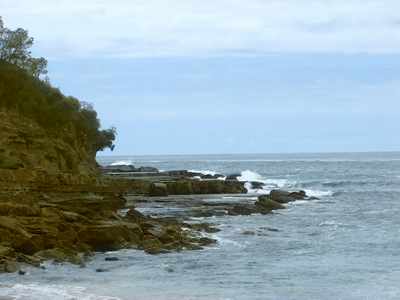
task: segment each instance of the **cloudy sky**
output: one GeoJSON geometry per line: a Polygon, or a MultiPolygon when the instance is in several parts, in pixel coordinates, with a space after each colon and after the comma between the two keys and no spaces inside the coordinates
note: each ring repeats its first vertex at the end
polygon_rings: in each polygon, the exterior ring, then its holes
{"type": "Polygon", "coordinates": [[[0,0],[0,14],[9,28],[23,27],[28,29],[36,41],[34,52],[49,59],[50,76],[52,83],[67,93],[94,104],[105,126],[116,125],[119,133],[116,154],[241,153],[400,150],[398,134],[400,130],[400,2],[393,0],[328,0],[324,1],[302,0],[168,0],[116,0],[112,1],[94,0],[0,0]]]}

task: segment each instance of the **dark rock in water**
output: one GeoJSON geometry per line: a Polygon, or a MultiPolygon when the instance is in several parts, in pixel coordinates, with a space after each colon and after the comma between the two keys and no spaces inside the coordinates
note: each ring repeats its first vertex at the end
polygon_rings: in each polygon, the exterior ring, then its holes
{"type": "Polygon", "coordinates": [[[172,170],[170,171],[166,171],[159,173],[166,176],[177,177],[183,177],[187,178],[196,176],[200,176],[202,175],[201,173],[191,172],[187,170],[172,170]]]}
{"type": "Polygon", "coordinates": [[[107,173],[108,172],[135,172],[136,170],[136,168],[132,165],[111,165],[100,168],[102,171],[107,173]]]}
{"type": "Polygon", "coordinates": [[[305,191],[301,191],[303,190],[296,192],[292,192],[288,195],[291,197],[296,199],[297,200],[301,200],[305,198],[306,198],[306,194],[305,191]]]}
{"type": "Polygon", "coordinates": [[[199,239],[199,245],[203,246],[212,245],[210,244],[215,244],[217,241],[214,239],[209,238],[205,237],[203,237],[199,239]]]}
{"type": "Polygon", "coordinates": [[[99,273],[108,272],[109,270],[102,268],[97,268],[95,271],[99,273]]]}
{"type": "Polygon", "coordinates": [[[298,200],[302,200],[306,198],[307,197],[305,191],[291,192],[280,190],[272,190],[270,193],[269,197],[273,200],[280,203],[287,203],[292,202],[298,200]]]}
{"type": "Polygon", "coordinates": [[[119,261],[119,258],[117,257],[107,257],[106,256],[105,261],[119,261]]]}
{"type": "Polygon", "coordinates": [[[19,275],[25,275],[26,273],[26,271],[20,270],[18,272],[19,275]]]}
{"type": "Polygon", "coordinates": [[[250,182],[252,190],[253,189],[262,189],[265,185],[265,183],[256,181],[251,181],[253,182],[250,182]]]}
{"type": "Polygon", "coordinates": [[[153,167],[140,167],[136,169],[136,172],[140,172],[153,173],[157,173],[160,171],[157,168],[153,167]]]}
{"type": "Polygon", "coordinates": [[[110,165],[101,168],[102,172],[107,173],[121,173],[134,172],[153,173],[157,173],[160,171],[156,168],[152,167],[141,167],[137,168],[132,165],[110,165]]]}
{"type": "Polygon", "coordinates": [[[266,195],[263,195],[258,197],[258,201],[255,204],[255,205],[260,207],[263,209],[269,210],[284,209],[285,207],[280,203],[271,199],[270,196],[266,195]]]}
{"type": "Polygon", "coordinates": [[[238,176],[239,177],[242,175],[239,173],[233,173],[235,174],[231,174],[227,175],[225,180],[238,180],[238,176]]]}
{"type": "Polygon", "coordinates": [[[268,231],[275,232],[279,232],[279,229],[273,228],[271,228],[267,227],[266,230],[268,231]]]}
{"type": "Polygon", "coordinates": [[[168,188],[167,184],[163,183],[152,183],[150,187],[149,195],[152,196],[168,196],[168,188]]]}
{"type": "Polygon", "coordinates": [[[206,179],[215,179],[215,176],[210,174],[203,174],[199,176],[201,177],[199,178],[206,179]]]}
{"type": "Polygon", "coordinates": [[[235,205],[231,208],[228,209],[228,214],[231,215],[250,215],[256,212],[254,208],[253,208],[248,205],[243,204],[239,204],[235,205]]]}
{"type": "Polygon", "coordinates": [[[197,175],[202,179],[216,179],[224,177],[224,175],[220,174],[199,174],[201,175],[197,175]]]}
{"type": "Polygon", "coordinates": [[[245,235],[253,235],[257,234],[253,231],[245,230],[247,231],[243,231],[242,234],[245,235]]]}
{"type": "Polygon", "coordinates": [[[197,224],[188,224],[190,228],[198,231],[202,231],[208,233],[215,233],[221,231],[221,230],[215,227],[213,227],[213,225],[209,223],[199,223],[197,224]]]}

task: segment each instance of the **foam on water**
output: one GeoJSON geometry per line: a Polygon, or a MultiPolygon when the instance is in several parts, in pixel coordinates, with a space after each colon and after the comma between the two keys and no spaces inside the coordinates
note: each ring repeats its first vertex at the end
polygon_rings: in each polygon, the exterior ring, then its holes
{"type": "Polygon", "coordinates": [[[126,166],[133,165],[133,162],[130,160],[119,160],[121,161],[116,161],[110,164],[112,166],[126,166]]]}
{"type": "MultiPolygon", "coordinates": [[[[246,181],[245,186],[249,193],[262,194],[268,194],[271,190],[276,189],[298,189],[296,183],[297,182],[286,180],[288,179],[276,178],[270,179],[263,176],[256,172],[250,170],[246,170],[241,172],[241,176],[237,178],[241,181],[246,181]],[[264,183],[263,189],[253,189],[251,182],[260,182],[264,183]]],[[[306,189],[305,191],[308,196],[312,197],[316,197],[318,198],[332,196],[334,192],[327,190],[329,191],[306,189]]]]}
{"type": "Polygon", "coordinates": [[[217,172],[216,171],[208,170],[196,170],[190,169],[192,170],[188,170],[189,172],[196,173],[200,173],[204,175],[211,175],[213,176],[217,174],[217,172]]]}
{"type": "Polygon", "coordinates": [[[11,299],[20,300],[55,300],[53,299],[62,300],[119,300],[120,298],[106,296],[96,295],[92,293],[88,293],[85,288],[76,286],[56,285],[37,284],[31,283],[33,284],[17,284],[7,287],[3,287],[0,290],[0,296],[5,297],[11,297],[11,299]]]}

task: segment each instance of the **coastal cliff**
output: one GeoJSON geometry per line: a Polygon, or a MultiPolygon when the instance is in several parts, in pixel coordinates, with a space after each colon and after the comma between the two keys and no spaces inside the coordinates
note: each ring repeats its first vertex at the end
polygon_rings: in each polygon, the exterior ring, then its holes
{"type": "Polygon", "coordinates": [[[43,260],[52,259],[59,262],[67,261],[83,265],[86,257],[96,251],[116,250],[122,248],[142,249],[151,254],[186,249],[196,249],[213,242],[190,229],[191,225],[174,220],[164,220],[144,216],[131,205],[127,207],[123,194],[130,190],[140,192],[151,184],[143,181],[112,179],[101,176],[95,158],[98,151],[107,147],[112,148],[115,135],[114,129],[102,130],[96,113],[91,106],[80,102],[74,98],[65,96],[47,83],[32,76],[16,66],[0,61],[0,271],[11,272],[17,271],[22,263],[39,266],[43,260]]]}

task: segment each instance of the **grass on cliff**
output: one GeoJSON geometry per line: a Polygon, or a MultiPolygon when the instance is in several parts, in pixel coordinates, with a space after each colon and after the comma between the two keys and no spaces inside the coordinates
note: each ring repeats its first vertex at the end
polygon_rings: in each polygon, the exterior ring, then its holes
{"type": "Polygon", "coordinates": [[[60,90],[51,86],[48,82],[43,81],[31,75],[22,69],[5,61],[0,60],[0,110],[16,112],[23,116],[34,120],[42,127],[51,134],[57,134],[61,129],[74,128],[81,138],[94,153],[108,148],[113,149],[116,132],[114,128],[103,130],[100,129],[100,122],[97,116],[91,105],[84,103],[73,97],[68,97],[62,94],[60,90]]]}

